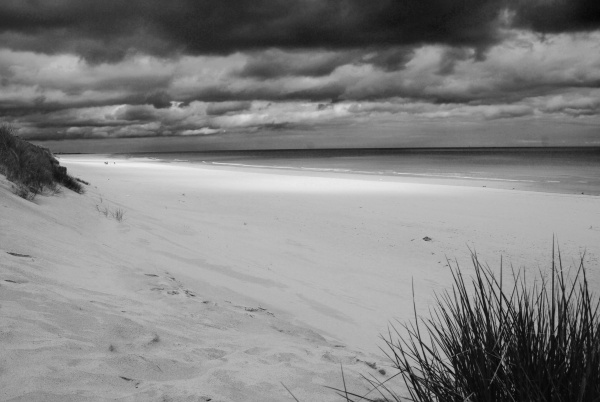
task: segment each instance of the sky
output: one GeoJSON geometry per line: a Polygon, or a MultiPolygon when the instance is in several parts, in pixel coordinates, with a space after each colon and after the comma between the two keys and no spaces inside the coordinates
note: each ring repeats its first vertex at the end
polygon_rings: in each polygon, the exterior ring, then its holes
{"type": "Polygon", "coordinates": [[[237,149],[272,148],[472,146],[600,146],[600,0],[95,0],[1,0],[0,5],[0,122],[9,123],[24,139],[45,141],[56,146],[69,143],[68,149],[107,150],[111,144],[127,144],[128,149],[237,149]]]}

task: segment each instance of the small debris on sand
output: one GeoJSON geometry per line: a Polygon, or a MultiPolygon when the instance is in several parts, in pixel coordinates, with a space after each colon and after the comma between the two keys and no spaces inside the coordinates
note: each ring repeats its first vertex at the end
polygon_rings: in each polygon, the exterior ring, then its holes
{"type": "Polygon", "coordinates": [[[12,252],[6,252],[9,254],[13,256],[20,257],[31,258],[31,256],[29,255],[23,254],[12,252]]]}

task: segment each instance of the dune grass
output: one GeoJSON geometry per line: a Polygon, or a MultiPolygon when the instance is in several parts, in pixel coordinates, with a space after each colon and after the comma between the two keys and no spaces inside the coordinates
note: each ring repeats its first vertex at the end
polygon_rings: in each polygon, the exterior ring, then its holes
{"type": "Polygon", "coordinates": [[[83,193],[84,189],[79,180],[67,174],[65,167],[60,166],[57,160],[48,149],[34,145],[15,136],[12,128],[7,125],[0,125],[0,173],[5,175],[9,181],[14,183],[14,192],[21,197],[32,201],[36,195],[46,192],[55,193],[60,191],[59,184],[78,193],[83,193]]]}
{"type": "Polygon", "coordinates": [[[117,222],[122,222],[122,221],[124,218],[125,211],[121,208],[115,208],[111,213],[111,214],[115,220],[119,221],[117,222]]]}
{"type": "Polygon", "coordinates": [[[95,205],[97,210],[106,217],[110,216],[114,218],[116,221],[121,222],[125,219],[125,210],[119,207],[113,208],[103,203],[103,198],[101,197],[99,198],[100,203],[95,205]]]}
{"type": "Polygon", "coordinates": [[[365,397],[337,389],[338,394],[347,401],[534,401],[600,401],[600,339],[599,298],[590,294],[583,259],[566,276],[559,250],[554,251],[548,275],[539,272],[533,282],[529,282],[523,270],[515,272],[511,269],[512,285],[503,284],[502,265],[497,276],[488,266],[481,265],[476,254],[471,254],[475,272],[469,287],[457,263],[450,264],[454,282],[453,289],[438,296],[428,318],[418,318],[414,307],[414,322],[390,327],[389,333],[382,337],[386,345],[384,351],[403,379],[411,397],[400,397],[389,388],[389,383],[367,378],[374,389],[365,397]]]}

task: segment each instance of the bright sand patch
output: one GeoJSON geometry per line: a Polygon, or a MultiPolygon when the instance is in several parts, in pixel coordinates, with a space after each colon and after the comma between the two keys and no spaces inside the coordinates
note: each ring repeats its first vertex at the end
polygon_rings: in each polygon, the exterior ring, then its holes
{"type": "Polygon", "coordinates": [[[551,258],[552,235],[557,235],[567,265],[585,251],[592,289],[600,288],[600,197],[554,194],[426,184],[394,178],[222,168],[197,165],[70,156],[60,159],[72,174],[92,183],[81,197],[67,190],[55,197],[38,197],[34,205],[11,194],[9,183],[0,178],[0,400],[67,400],[280,401],[293,400],[279,382],[286,384],[300,401],[341,400],[322,385],[341,387],[340,362],[353,391],[363,392],[366,388],[359,375],[373,375],[382,381],[392,373],[380,351],[379,333],[386,331],[389,320],[409,320],[412,313],[412,284],[418,308],[424,312],[434,293],[448,287],[451,280],[444,257],[455,258],[470,273],[469,246],[495,269],[502,254],[506,264],[545,270],[551,258]],[[125,210],[122,223],[100,211],[125,210]],[[365,364],[365,360],[387,369],[385,376],[365,364]]]}

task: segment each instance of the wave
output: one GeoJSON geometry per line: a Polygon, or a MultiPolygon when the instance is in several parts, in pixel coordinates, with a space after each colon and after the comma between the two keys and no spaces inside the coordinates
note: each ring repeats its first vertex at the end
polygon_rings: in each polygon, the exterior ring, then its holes
{"type": "Polygon", "coordinates": [[[253,164],[249,164],[226,162],[202,161],[204,164],[221,166],[240,167],[268,169],[306,171],[342,173],[373,175],[398,176],[436,178],[471,180],[480,180],[506,182],[536,183],[536,180],[526,179],[515,179],[479,176],[471,176],[458,173],[426,173],[404,172],[385,170],[359,170],[335,168],[324,168],[296,166],[271,165],[253,164]]]}

